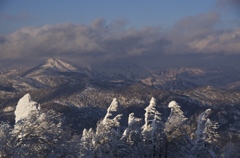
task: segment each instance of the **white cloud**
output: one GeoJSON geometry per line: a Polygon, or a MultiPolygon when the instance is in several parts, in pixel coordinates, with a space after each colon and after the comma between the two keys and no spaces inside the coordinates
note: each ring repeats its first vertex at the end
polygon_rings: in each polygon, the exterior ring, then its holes
{"type": "Polygon", "coordinates": [[[86,56],[102,58],[124,58],[137,56],[138,58],[149,56],[157,57],[162,55],[177,54],[217,54],[240,54],[240,29],[217,30],[216,27],[220,20],[219,14],[213,13],[209,13],[185,18],[180,20],[168,31],[163,32],[159,27],[147,27],[138,29],[125,27],[127,21],[119,20],[114,22],[108,23],[103,19],[96,19],[90,26],[86,25],[67,24],[47,25],[40,27],[26,27],[4,37],[0,37],[0,59],[25,58],[34,57],[43,58],[63,56],[63,57],[70,56],[86,56]]]}

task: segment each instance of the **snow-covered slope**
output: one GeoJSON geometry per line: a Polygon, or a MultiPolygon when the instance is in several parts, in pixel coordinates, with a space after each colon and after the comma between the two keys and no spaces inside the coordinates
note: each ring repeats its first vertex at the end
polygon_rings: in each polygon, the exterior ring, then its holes
{"type": "Polygon", "coordinates": [[[67,82],[73,81],[76,78],[80,79],[85,78],[90,78],[91,76],[89,69],[83,66],[77,66],[69,61],[57,59],[48,59],[48,60],[37,66],[23,73],[22,73],[21,77],[28,80],[32,84],[34,84],[34,86],[41,87],[48,87],[57,86],[67,82]]]}
{"type": "Polygon", "coordinates": [[[169,68],[162,70],[157,71],[156,74],[160,75],[158,76],[170,77],[168,78],[173,77],[177,77],[175,76],[190,78],[198,78],[202,76],[205,76],[207,74],[206,70],[205,70],[201,68],[190,68],[184,67],[182,68],[169,68]]]}
{"type": "Polygon", "coordinates": [[[16,109],[14,113],[15,115],[15,122],[17,122],[22,119],[26,118],[33,112],[39,111],[40,109],[40,104],[39,104],[31,99],[31,98],[30,94],[27,94],[23,96],[19,101],[16,107],[16,109]]]}
{"type": "Polygon", "coordinates": [[[88,69],[86,67],[82,66],[77,66],[74,64],[66,60],[63,60],[51,58],[41,64],[37,66],[32,69],[31,69],[23,74],[23,76],[28,76],[26,77],[42,74],[54,75],[52,74],[61,72],[63,73],[66,72],[78,72],[87,73],[88,69]]]}
{"type": "Polygon", "coordinates": [[[190,89],[198,87],[198,85],[189,81],[186,81],[180,78],[177,78],[171,81],[166,82],[162,87],[164,88],[162,89],[169,90],[183,90],[190,89]]]}
{"type": "Polygon", "coordinates": [[[179,90],[183,90],[196,87],[205,86],[212,86],[217,88],[232,89],[239,89],[240,73],[240,71],[233,67],[191,67],[188,67],[184,68],[174,68],[160,69],[156,69],[151,71],[151,76],[149,76],[145,79],[141,81],[148,85],[154,86],[158,88],[162,88],[168,90],[172,90],[176,89],[179,90]]]}
{"type": "Polygon", "coordinates": [[[65,61],[65,62],[61,60],[52,58],[49,59],[40,67],[44,69],[52,68],[52,69],[57,71],[64,72],[73,71],[73,72],[78,70],[78,68],[65,61]]]}
{"type": "Polygon", "coordinates": [[[196,100],[200,102],[204,105],[225,105],[230,106],[239,105],[240,103],[240,92],[238,91],[234,91],[218,89],[210,86],[205,86],[207,87],[202,87],[194,89],[181,92],[182,94],[196,100]]]}

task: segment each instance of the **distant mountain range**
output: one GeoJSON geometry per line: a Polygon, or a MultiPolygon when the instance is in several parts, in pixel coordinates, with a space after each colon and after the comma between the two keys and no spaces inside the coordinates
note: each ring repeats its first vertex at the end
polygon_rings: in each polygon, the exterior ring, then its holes
{"type": "MultiPolygon", "coordinates": [[[[72,97],[71,101],[84,97],[85,93],[89,99],[92,93],[95,96],[104,97],[105,93],[111,95],[116,95],[113,93],[125,94],[124,90],[133,89],[136,87],[144,87],[148,90],[143,90],[143,92],[136,91],[137,94],[149,91],[164,92],[174,94],[183,94],[192,97],[191,95],[196,96],[196,91],[202,91],[205,97],[206,92],[201,90],[209,86],[208,91],[213,91],[214,94],[219,92],[223,95],[227,95],[234,93],[238,93],[240,86],[240,71],[236,69],[227,67],[205,68],[207,67],[189,68],[174,68],[149,70],[134,63],[124,62],[111,62],[95,65],[88,67],[68,61],[60,59],[49,59],[44,62],[30,69],[15,69],[6,71],[2,70],[0,76],[0,98],[3,99],[13,98],[28,92],[33,94],[44,91],[46,92],[43,93],[49,96],[44,98],[51,98],[59,99],[72,97]],[[54,94],[48,95],[48,92],[54,94]]],[[[74,101],[74,106],[87,106],[83,103],[90,101],[85,98],[85,101],[80,102],[74,101]]],[[[93,97],[91,102],[97,102],[93,97]]],[[[220,101],[224,96],[219,95],[220,101]]],[[[227,99],[232,97],[226,97],[227,99]]]]}
{"type": "Polygon", "coordinates": [[[149,70],[138,65],[138,64],[127,62],[114,62],[112,61],[101,64],[96,65],[92,65],[91,68],[81,65],[77,64],[61,59],[52,59],[47,60],[39,65],[35,67],[25,70],[24,69],[20,70],[19,69],[6,71],[2,70],[0,72],[1,78],[8,78],[9,81],[12,82],[12,87],[20,91],[27,89],[32,89],[40,87],[47,87],[56,86],[68,82],[72,79],[89,79],[97,81],[114,82],[140,82],[147,85],[153,86],[159,89],[170,90],[184,90],[198,87],[207,86],[212,86],[216,88],[236,90],[240,88],[240,71],[235,68],[223,67],[214,67],[208,68],[204,67],[184,68],[174,68],[160,69],[149,70]],[[18,88],[17,84],[21,84],[18,82],[23,82],[22,88],[18,88]],[[13,83],[17,80],[18,83],[13,83]]]}

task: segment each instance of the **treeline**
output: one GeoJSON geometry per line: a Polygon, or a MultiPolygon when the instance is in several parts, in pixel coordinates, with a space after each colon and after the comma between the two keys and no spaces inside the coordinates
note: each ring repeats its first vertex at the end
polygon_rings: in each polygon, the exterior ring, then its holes
{"type": "Polygon", "coordinates": [[[81,135],[76,134],[72,134],[68,126],[64,123],[61,115],[51,110],[45,113],[33,109],[29,115],[17,121],[13,127],[6,123],[0,123],[0,157],[60,157],[105,158],[109,157],[130,158],[151,158],[196,157],[225,157],[238,155],[238,148],[231,144],[227,144],[225,147],[221,147],[219,142],[220,138],[217,132],[218,124],[208,119],[212,109],[208,109],[199,115],[196,124],[196,130],[191,135],[189,131],[191,127],[188,120],[184,115],[179,106],[175,101],[170,102],[168,106],[171,110],[169,117],[165,122],[161,119],[161,114],[156,108],[156,101],[153,97],[149,104],[145,109],[145,113],[143,118],[136,118],[133,113],[129,114],[128,121],[128,125],[124,130],[120,123],[122,114],[118,114],[119,105],[117,99],[113,99],[104,118],[98,122],[96,129],[84,129],[81,135]]]}

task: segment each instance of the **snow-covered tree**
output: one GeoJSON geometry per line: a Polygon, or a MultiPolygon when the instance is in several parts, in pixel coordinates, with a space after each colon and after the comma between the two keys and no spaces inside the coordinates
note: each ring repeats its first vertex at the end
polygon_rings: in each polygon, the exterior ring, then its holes
{"type": "Polygon", "coordinates": [[[15,125],[11,126],[7,123],[0,123],[0,157],[76,157],[89,158],[96,157],[100,158],[107,157],[151,157],[149,158],[163,157],[234,157],[239,154],[239,148],[230,142],[221,149],[217,148],[219,137],[217,132],[218,124],[209,119],[211,109],[208,109],[204,112],[200,114],[197,120],[197,128],[192,140],[189,136],[189,127],[187,119],[180,107],[175,101],[171,101],[168,106],[171,110],[170,115],[164,125],[161,119],[161,115],[156,108],[156,100],[152,97],[149,105],[145,108],[144,121],[144,125],[141,118],[135,118],[134,113],[130,113],[128,119],[128,125],[124,132],[120,134],[120,120],[122,115],[118,113],[119,105],[115,97],[107,110],[106,114],[103,119],[98,122],[96,130],[91,129],[84,129],[81,136],[72,133],[64,123],[62,115],[52,110],[43,113],[40,108],[40,104],[32,100],[30,95],[27,94],[19,100],[15,113],[15,125]],[[231,152],[237,153],[235,155],[231,152]]]}
{"type": "Polygon", "coordinates": [[[5,144],[9,150],[5,153],[7,157],[60,157],[73,156],[77,156],[78,154],[76,149],[78,148],[75,144],[77,140],[75,136],[73,137],[67,128],[62,126],[62,118],[60,114],[55,112],[51,110],[45,113],[40,112],[38,108],[36,108],[37,103],[31,100],[29,93],[19,100],[15,113],[16,118],[14,127],[9,129],[9,137],[5,144]]]}
{"type": "Polygon", "coordinates": [[[197,122],[197,130],[195,131],[195,135],[196,139],[195,140],[195,144],[199,142],[197,141],[201,141],[202,138],[203,140],[203,133],[205,126],[205,122],[206,124],[207,118],[208,118],[210,113],[211,113],[211,109],[207,109],[207,110],[199,115],[197,122]]]}
{"type": "Polygon", "coordinates": [[[190,142],[191,142],[189,137],[187,134],[185,127],[187,119],[184,115],[184,114],[177,102],[173,101],[171,101],[168,106],[171,110],[170,115],[166,121],[164,131],[167,137],[164,142],[165,148],[164,152],[166,153],[165,157],[187,157],[187,156],[190,152],[191,146],[190,142]]]}
{"type": "Polygon", "coordinates": [[[187,119],[184,115],[183,111],[180,108],[180,107],[177,102],[173,101],[171,101],[168,106],[170,108],[171,108],[170,116],[168,118],[166,123],[165,124],[165,128],[164,130],[167,134],[168,135],[173,132],[175,133],[187,119]]]}
{"type": "Polygon", "coordinates": [[[104,118],[101,122],[103,124],[107,124],[112,123],[111,119],[108,118],[111,117],[113,114],[112,113],[117,111],[119,107],[118,106],[118,102],[116,98],[114,98],[112,102],[109,107],[108,106],[107,112],[104,118]]]}
{"type": "Polygon", "coordinates": [[[124,131],[121,139],[124,140],[124,138],[127,142],[132,143],[133,143],[133,140],[131,140],[131,135],[133,132],[136,133],[140,133],[140,129],[139,127],[141,119],[140,118],[136,118],[134,117],[134,113],[130,113],[128,119],[128,126],[124,131]]]}
{"type": "Polygon", "coordinates": [[[214,151],[214,143],[217,143],[219,136],[216,130],[218,128],[218,124],[212,121],[208,118],[211,112],[211,109],[207,109],[207,110],[200,114],[197,121],[197,129],[195,133],[194,147],[192,149],[193,156],[197,156],[201,155],[205,156],[216,157],[216,155],[214,151]]]}
{"type": "Polygon", "coordinates": [[[19,120],[24,119],[30,116],[30,114],[36,113],[35,114],[35,115],[39,114],[40,110],[41,110],[40,106],[41,105],[36,102],[32,100],[30,94],[26,93],[28,94],[25,95],[19,100],[14,113],[15,113],[15,122],[17,123],[19,120]]]}
{"type": "Polygon", "coordinates": [[[75,154],[75,151],[70,150],[69,148],[72,136],[70,134],[67,130],[62,128],[61,115],[53,111],[48,111],[47,113],[43,113],[39,115],[30,115],[26,118],[17,122],[14,127],[14,129],[12,133],[12,137],[15,138],[15,144],[13,147],[13,155],[20,155],[23,157],[58,157],[66,155],[75,154]]]}
{"type": "Polygon", "coordinates": [[[212,144],[210,143],[214,143],[218,142],[219,135],[218,134],[216,131],[217,130],[219,126],[217,122],[211,121],[208,117],[205,123],[205,127],[203,131],[203,140],[206,142],[212,144]]]}
{"type": "Polygon", "coordinates": [[[118,140],[119,142],[120,137],[119,128],[120,124],[119,120],[120,120],[122,115],[121,114],[117,114],[114,118],[113,113],[116,112],[118,109],[118,103],[116,98],[115,97],[107,110],[107,112],[105,116],[97,125],[96,132],[92,140],[92,144],[94,149],[94,156],[92,157],[114,157],[114,156],[117,152],[118,140]]]}
{"type": "Polygon", "coordinates": [[[89,130],[85,129],[83,131],[81,139],[80,148],[80,157],[85,158],[89,158],[93,157],[94,151],[93,141],[95,133],[94,132],[91,127],[89,130]]]}
{"type": "Polygon", "coordinates": [[[160,154],[161,154],[162,142],[163,137],[162,128],[161,115],[156,109],[156,99],[152,97],[150,102],[149,106],[145,108],[145,123],[142,127],[142,134],[144,143],[147,149],[148,148],[150,150],[148,154],[146,156],[150,157],[154,157],[160,154]]]}
{"type": "Polygon", "coordinates": [[[121,141],[125,144],[125,154],[126,154],[130,157],[134,157],[138,155],[143,155],[143,151],[141,131],[140,127],[141,121],[141,119],[140,118],[136,118],[134,117],[134,113],[130,113],[128,119],[128,126],[124,131],[122,135],[121,141]]]}

